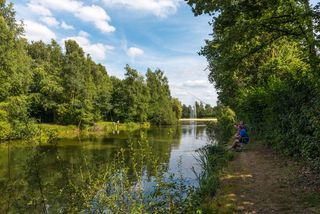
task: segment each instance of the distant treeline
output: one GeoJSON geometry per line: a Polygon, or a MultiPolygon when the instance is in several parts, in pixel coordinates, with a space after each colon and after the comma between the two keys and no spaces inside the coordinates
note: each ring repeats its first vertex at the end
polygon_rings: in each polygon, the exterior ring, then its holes
{"type": "Polygon", "coordinates": [[[196,101],[193,107],[190,105],[188,106],[184,104],[182,106],[182,118],[189,118],[193,116],[194,116],[197,118],[206,118],[215,117],[217,114],[217,108],[212,106],[208,104],[203,104],[201,101],[200,103],[196,101]],[[192,116],[192,112],[193,112],[196,111],[195,113],[197,114],[193,115],[192,116]]]}
{"type": "Polygon", "coordinates": [[[53,39],[49,45],[40,41],[29,43],[22,37],[24,29],[22,24],[17,23],[12,3],[7,5],[4,0],[0,0],[0,135],[0,139],[13,138],[19,138],[31,132],[31,124],[36,122],[80,125],[89,124],[102,120],[128,122],[142,122],[149,121],[154,124],[171,124],[181,117],[182,107],[178,99],[172,98],[169,88],[168,81],[161,70],[152,71],[148,69],[145,78],[136,70],[126,65],[125,70],[125,76],[123,80],[108,75],[105,67],[94,62],[90,56],[85,54],[83,50],[76,42],[71,40],[65,41],[65,51],[53,39]]]}
{"type": "Polygon", "coordinates": [[[309,0],[254,0],[250,1],[186,0],[196,15],[207,14],[212,16],[212,38],[207,41],[201,52],[208,59],[210,73],[208,78],[215,86],[218,92],[220,103],[234,110],[238,118],[245,121],[255,134],[277,149],[282,151],[286,154],[301,158],[320,168],[320,35],[320,2],[312,6],[309,0]]]}

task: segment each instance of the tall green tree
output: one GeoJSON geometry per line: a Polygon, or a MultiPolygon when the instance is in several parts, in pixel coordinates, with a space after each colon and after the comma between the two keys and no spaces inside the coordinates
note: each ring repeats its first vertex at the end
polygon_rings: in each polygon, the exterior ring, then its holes
{"type": "Polygon", "coordinates": [[[91,123],[94,121],[93,106],[92,102],[94,94],[94,86],[90,72],[87,65],[87,61],[84,52],[80,46],[73,40],[69,40],[65,42],[66,53],[64,58],[63,67],[61,75],[62,83],[64,89],[63,92],[63,103],[59,105],[58,114],[59,120],[63,123],[72,124],[76,124],[91,123]]]}
{"type": "Polygon", "coordinates": [[[184,104],[182,106],[182,118],[189,118],[190,117],[190,113],[191,111],[189,107],[190,106],[188,106],[184,104]]]}
{"type": "Polygon", "coordinates": [[[176,113],[173,111],[171,99],[172,99],[169,88],[168,79],[164,75],[164,74],[161,70],[157,70],[153,73],[149,68],[146,74],[147,80],[147,85],[149,89],[151,97],[150,104],[149,119],[152,123],[157,124],[171,124],[175,122],[178,118],[180,114],[178,111],[181,109],[177,109],[176,113]]]}
{"type": "Polygon", "coordinates": [[[178,100],[180,99],[174,98],[171,99],[172,103],[172,109],[175,114],[176,119],[180,119],[182,116],[182,105],[180,101],[178,100]]]}
{"type": "Polygon", "coordinates": [[[112,90],[112,83],[106,69],[103,65],[99,64],[97,64],[89,57],[88,57],[87,62],[89,66],[94,86],[94,94],[92,102],[93,102],[94,113],[94,117],[95,121],[100,120],[106,120],[111,110],[112,106],[111,102],[112,90]]]}
{"type": "Polygon", "coordinates": [[[112,116],[118,120],[125,121],[146,122],[148,114],[149,106],[149,102],[150,98],[149,91],[145,83],[143,76],[140,75],[137,70],[133,69],[127,64],[125,68],[126,72],[125,75],[125,79],[121,81],[120,79],[114,78],[112,80],[114,86],[112,98],[113,112],[112,116]]]}
{"type": "Polygon", "coordinates": [[[28,111],[29,107],[29,99],[27,95],[32,78],[32,74],[30,65],[31,61],[27,54],[25,49],[27,42],[21,37],[23,32],[23,25],[16,22],[15,17],[15,12],[13,8],[13,4],[11,3],[7,5],[5,1],[1,0],[0,3],[0,133],[1,131],[0,138],[4,139],[12,137],[23,137],[28,135],[28,127],[30,123],[28,111]]]}
{"type": "Polygon", "coordinates": [[[53,40],[52,40],[51,44],[46,44],[41,41],[30,43],[27,48],[29,56],[33,59],[32,64],[33,76],[33,80],[30,89],[32,103],[31,104],[31,115],[39,120],[39,122],[48,122],[55,123],[57,122],[58,108],[62,102],[61,97],[63,96],[63,92],[62,81],[60,77],[62,70],[63,56],[62,51],[59,45],[53,40]]]}

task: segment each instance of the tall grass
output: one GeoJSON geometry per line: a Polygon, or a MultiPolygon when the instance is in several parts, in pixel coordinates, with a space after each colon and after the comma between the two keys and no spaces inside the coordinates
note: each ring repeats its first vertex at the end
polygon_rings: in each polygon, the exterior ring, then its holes
{"type": "Polygon", "coordinates": [[[197,159],[199,163],[202,168],[202,172],[199,176],[199,188],[197,194],[201,202],[198,208],[204,212],[202,213],[209,213],[213,212],[212,207],[210,207],[210,201],[215,195],[219,187],[222,170],[234,156],[227,150],[227,144],[233,134],[234,119],[235,115],[228,108],[222,107],[220,110],[219,116],[217,122],[213,123],[209,123],[207,126],[207,135],[211,144],[208,145],[198,150],[197,151],[197,159]]]}

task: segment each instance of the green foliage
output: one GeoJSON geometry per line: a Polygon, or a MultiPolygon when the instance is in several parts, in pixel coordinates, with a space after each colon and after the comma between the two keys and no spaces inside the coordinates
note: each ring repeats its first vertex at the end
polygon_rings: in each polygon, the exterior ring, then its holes
{"type": "Polygon", "coordinates": [[[112,109],[108,118],[113,121],[118,120],[128,122],[132,121],[137,122],[142,122],[149,121],[153,124],[159,125],[164,124],[174,124],[181,116],[181,104],[179,100],[171,97],[167,78],[165,77],[163,72],[160,70],[153,71],[149,69],[146,74],[146,80],[140,75],[138,71],[128,65],[124,68],[126,69],[125,79],[123,80],[113,77],[111,79],[113,86],[112,99],[112,109]]]}
{"type": "Polygon", "coordinates": [[[199,160],[199,162],[202,168],[203,168],[203,172],[200,176],[200,187],[199,192],[201,197],[203,198],[210,197],[214,196],[219,186],[220,181],[219,180],[221,171],[223,167],[227,165],[228,161],[231,159],[231,155],[228,153],[223,145],[209,145],[207,146],[202,148],[198,150],[199,160]]]}
{"type": "MultiPolygon", "coordinates": [[[[217,134],[218,128],[216,123],[212,123],[207,125],[207,134],[209,138],[212,143],[198,150],[198,161],[203,170],[201,174],[199,175],[200,187],[197,192],[197,196],[200,203],[199,209],[204,213],[211,213],[212,209],[208,205],[212,199],[215,195],[219,187],[221,174],[223,169],[233,157],[232,153],[228,152],[227,148],[225,144],[225,139],[221,139],[224,141],[219,141],[217,134]]],[[[226,113],[231,110],[225,107],[219,106],[220,112],[225,111],[225,112],[220,114],[229,115],[229,118],[231,113],[226,113]]],[[[230,132],[230,127],[228,131],[227,129],[224,131],[230,132]]]]}
{"type": "Polygon", "coordinates": [[[176,98],[174,98],[171,100],[172,104],[172,109],[175,114],[176,119],[180,119],[182,116],[182,105],[180,101],[176,98]]]}
{"type": "MultiPolygon", "coordinates": [[[[212,106],[208,104],[206,104],[204,105],[201,101],[200,103],[196,101],[195,104],[196,110],[196,114],[197,118],[209,118],[216,117],[216,112],[215,107],[212,106]]],[[[191,105],[187,106],[184,103],[182,106],[182,118],[190,118],[191,114],[191,113],[193,110],[192,106],[191,105]]]]}
{"type": "Polygon", "coordinates": [[[0,140],[4,139],[8,139],[10,135],[11,131],[10,122],[9,124],[8,118],[9,120],[8,116],[8,112],[6,110],[2,109],[3,107],[2,108],[3,102],[0,107],[0,131],[1,129],[0,136],[0,140]]]}
{"type": "Polygon", "coordinates": [[[211,130],[212,128],[212,133],[217,141],[217,142],[221,144],[224,143],[224,144],[228,143],[234,134],[235,130],[234,126],[236,122],[236,116],[233,110],[228,107],[226,107],[222,105],[218,105],[217,110],[217,122],[213,124],[212,125],[211,130]]]}
{"type": "MultiPolygon", "coordinates": [[[[28,51],[34,60],[34,71],[32,88],[32,116],[38,118],[41,122],[45,122],[69,124],[90,124],[96,121],[101,120],[144,122],[150,119],[153,123],[160,124],[165,123],[169,124],[174,122],[176,118],[180,117],[180,103],[176,100],[171,100],[167,79],[161,71],[155,72],[155,80],[150,84],[150,77],[146,83],[140,73],[127,65],[125,68],[126,72],[124,81],[113,77],[109,78],[104,67],[93,62],[89,56],[85,57],[82,49],[73,41],[66,41],[66,51],[65,56],[53,40],[49,46],[41,42],[35,42],[29,45],[28,51]],[[150,99],[150,90],[156,90],[163,91],[163,93],[150,99]],[[56,60],[51,62],[52,55],[54,55],[56,60]],[[156,87],[151,84],[158,84],[156,87]],[[170,109],[169,111],[165,110],[163,108],[170,109]],[[160,108],[161,104],[163,109],[156,109],[160,108]]],[[[149,77],[153,73],[150,69],[149,77]]]]}
{"type": "Polygon", "coordinates": [[[114,77],[110,78],[104,66],[94,62],[90,56],[85,54],[82,48],[73,40],[65,41],[65,53],[57,42],[53,40],[48,45],[41,41],[34,41],[29,44],[21,36],[23,32],[23,24],[17,23],[12,3],[7,5],[5,1],[0,1],[0,103],[1,107],[0,112],[0,139],[19,138],[25,138],[38,133],[33,123],[37,122],[41,123],[70,124],[76,125],[81,129],[98,121],[106,120],[132,122],[142,122],[150,121],[155,124],[171,124],[181,117],[181,105],[179,101],[171,97],[167,79],[162,71],[153,72],[149,69],[146,82],[138,71],[128,66],[125,67],[126,72],[124,81],[114,77]]]}
{"type": "Polygon", "coordinates": [[[213,106],[212,108],[212,106],[208,104],[204,105],[201,101],[200,103],[196,102],[195,103],[197,114],[197,118],[207,118],[214,117],[215,115],[215,110],[213,106]]]}
{"type": "Polygon", "coordinates": [[[191,105],[188,106],[184,104],[182,106],[182,118],[190,118],[190,116],[192,109],[191,105]]]}
{"type": "Polygon", "coordinates": [[[149,68],[146,74],[147,80],[146,80],[150,93],[151,98],[149,106],[150,104],[149,120],[154,124],[160,125],[161,124],[170,124],[175,123],[178,118],[179,120],[180,114],[180,108],[181,104],[175,100],[172,101],[172,99],[169,88],[168,79],[164,75],[163,71],[157,70],[153,73],[149,68]]]}
{"type": "Polygon", "coordinates": [[[16,23],[15,18],[15,13],[13,9],[13,4],[6,5],[5,2],[1,2],[0,7],[0,82],[0,140],[19,137],[30,137],[33,133],[33,128],[31,124],[31,121],[28,116],[28,108],[29,106],[27,94],[30,82],[31,82],[31,76],[30,59],[26,52],[25,48],[26,44],[25,40],[20,38],[23,29],[21,25],[16,23]]]}
{"type": "Polygon", "coordinates": [[[275,1],[264,0],[244,1],[201,1],[187,0],[188,4],[192,7],[195,15],[206,13],[214,16],[212,24],[213,28],[213,38],[207,41],[201,53],[207,57],[210,71],[209,80],[214,83],[218,91],[219,99],[223,104],[234,109],[238,116],[252,127],[257,136],[263,138],[272,145],[287,154],[307,160],[315,166],[320,167],[320,137],[319,133],[320,127],[318,120],[319,114],[320,84],[319,79],[320,63],[319,50],[320,4],[313,8],[308,1],[293,0],[289,1],[285,0],[275,1]]]}

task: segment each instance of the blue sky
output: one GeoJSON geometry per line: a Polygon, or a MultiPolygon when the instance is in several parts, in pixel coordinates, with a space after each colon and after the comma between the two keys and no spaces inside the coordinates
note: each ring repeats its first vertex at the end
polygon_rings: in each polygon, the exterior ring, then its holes
{"type": "MultiPolygon", "coordinates": [[[[65,39],[74,39],[82,46],[85,52],[90,54],[94,60],[106,66],[109,74],[122,78],[124,73],[123,67],[127,64],[144,74],[148,68],[155,69],[159,68],[164,71],[169,80],[172,95],[179,98],[184,104],[192,104],[196,99],[211,104],[216,104],[217,96],[215,89],[207,80],[208,72],[206,59],[196,54],[204,44],[204,40],[208,38],[212,30],[208,23],[212,19],[207,16],[194,17],[189,6],[182,0],[59,0],[15,0],[14,2],[17,13],[17,18],[24,20],[27,40],[42,40],[47,43],[53,38],[62,45],[65,39]]],[[[311,0],[310,2],[315,5],[320,0],[311,0]]]]}
{"type": "Polygon", "coordinates": [[[53,38],[62,45],[65,39],[74,39],[82,46],[84,50],[92,56],[94,60],[106,66],[109,74],[122,78],[124,73],[123,67],[127,64],[144,74],[148,68],[155,69],[159,68],[164,71],[169,80],[172,95],[179,98],[184,104],[190,104],[199,99],[206,103],[215,104],[217,97],[214,87],[207,81],[208,70],[204,70],[208,65],[205,58],[196,54],[204,44],[204,40],[210,36],[211,28],[207,23],[212,19],[207,16],[194,17],[190,7],[182,0],[87,0],[83,1],[69,0],[18,0],[14,2],[17,13],[17,18],[24,20],[27,40],[42,40],[47,43],[53,38]]]}

